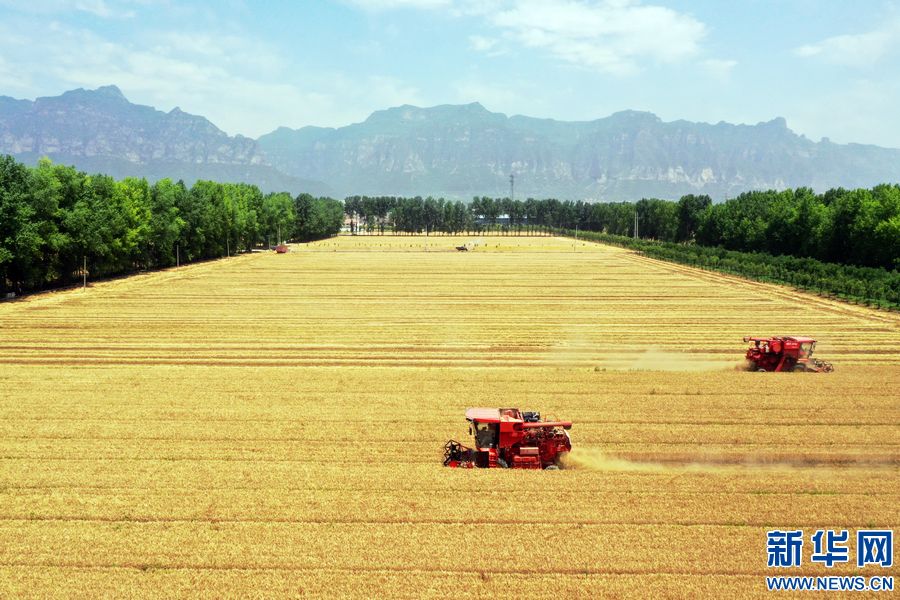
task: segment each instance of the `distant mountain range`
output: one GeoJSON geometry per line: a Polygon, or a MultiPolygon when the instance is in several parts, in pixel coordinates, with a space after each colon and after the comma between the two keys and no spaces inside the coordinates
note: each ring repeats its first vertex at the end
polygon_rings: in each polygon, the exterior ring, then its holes
{"type": "Polygon", "coordinates": [[[706,193],[720,200],[747,190],[808,186],[821,190],[832,187],[858,187],[900,181],[900,150],[857,144],[838,145],[825,140],[817,143],[791,132],[783,118],[751,126],[720,123],[664,122],[651,113],[626,111],[595,121],[569,122],[492,113],[478,103],[420,108],[408,105],[376,112],[363,122],[339,128],[280,128],[255,140],[241,136],[229,137],[206,119],[175,109],[167,113],[129,102],[114,85],[92,90],[75,89],[58,96],[31,101],[0,97],[0,151],[30,163],[43,156],[90,171],[158,178],[206,179],[253,182],[265,190],[307,191],[314,194],[430,195],[467,199],[474,195],[505,196],[509,191],[509,174],[516,174],[516,197],[556,197],[562,199],[632,200],[644,197],[676,198],[687,193],[706,193]]]}
{"type": "Polygon", "coordinates": [[[230,137],[205,118],[186,113],[177,108],[167,113],[145,106],[130,103],[116,86],[106,86],[93,90],[76,89],[55,97],[39,98],[32,102],[0,96],[0,154],[10,154],[25,162],[34,163],[42,156],[47,156],[56,162],[75,165],[82,170],[105,173],[116,177],[141,176],[154,180],[165,177],[184,180],[189,184],[199,179],[254,183],[267,190],[303,190],[318,194],[334,193],[327,185],[317,181],[308,181],[283,173],[270,166],[255,140],[241,136],[230,137]]]}

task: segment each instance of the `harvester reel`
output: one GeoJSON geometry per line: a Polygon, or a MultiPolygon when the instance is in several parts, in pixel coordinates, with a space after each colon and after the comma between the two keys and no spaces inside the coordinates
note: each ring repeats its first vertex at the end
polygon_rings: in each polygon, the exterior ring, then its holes
{"type": "Polygon", "coordinates": [[[468,453],[460,443],[454,440],[450,440],[445,444],[444,451],[444,458],[443,465],[446,466],[452,461],[459,461],[468,460],[468,453]]]}
{"type": "Polygon", "coordinates": [[[814,359],[814,365],[818,368],[823,372],[829,373],[834,371],[833,365],[829,362],[823,361],[816,359],[814,359]]]}

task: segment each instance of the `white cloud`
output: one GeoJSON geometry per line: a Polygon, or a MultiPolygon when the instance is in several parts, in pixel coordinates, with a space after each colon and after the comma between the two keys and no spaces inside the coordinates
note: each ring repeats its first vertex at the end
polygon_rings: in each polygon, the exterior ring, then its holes
{"type": "Polygon", "coordinates": [[[130,18],[134,16],[134,12],[130,10],[117,8],[111,6],[104,0],[80,0],[75,3],[75,8],[80,11],[87,12],[102,18],[130,18]]]}
{"type": "Polygon", "coordinates": [[[736,60],[716,59],[704,59],[700,64],[705,71],[720,81],[728,81],[733,70],[738,64],[736,60]]]}
{"type": "Polygon", "coordinates": [[[453,0],[346,0],[349,4],[357,6],[366,10],[379,11],[407,8],[416,9],[426,9],[445,8],[453,5],[453,0]]]}
{"type": "MultiPolygon", "coordinates": [[[[620,75],[638,72],[645,62],[674,63],[697,56],[700,52],[699,44],[706,34],[706,26],[693,17],[662,6],[645,4],[637,0],[349,0],[351,4],[371,10],[388,10],[396,8],[442,9],[450,16],[479,17],[505,37],[524,46],[545,51],[565,62],[601,72],[620,75]]],[[[470,45],[476,50],[490,52],[496,44],[495,39],[483,36],[469,36],[470,45]]]]}
{"type": "Polygon", "coordinates": [[[475,50],[481,52],[486,52],[490,51],[496,47],[498,40],[478,35],[469,36],[470,47],[475,50]]]}
{"type": "Polygon", "coordinates": [[[22,22],[17,30],[0,22],[0,84],[15,90],[15,95],[29,97],[52,95],[77,87],[93,88],[110,84],[118,85],[131,102],[150,105],[166,112],[177,105],[187,112],[204,116],[228,133],[240,133],[254,137],[283,125],[295,127],[306,125],[342,125],[363,119],[376,109],[404,103],[423,104],[419,90],[391,77],[370,75],[361,79],[334,72],[323,74],[293,72],[276,50],[262,42],[220,32],[146,32],[126,42],[116,42],[87,30],[70,27],[57,22],[33,24],[29,30],[22,22]],[[17,73],[41,73],[39,81],[17,81],[17,73]],[[40,55],[35,53],[27,39],[43,39],[40,55]]]}
{"type": "MultiPolygon", "coordinates": [[[[420,105],[424,103],[417,88],[410,86],[395,78],[375,75],[370,75],[363,83],[364,92],[367,98],[371,99],[377,107],[394,106],[405,104],[420,105]]],[[[354,84],[350,82],[341,83],[346,83],[348,88],[354,84]]]]}
{"type": "Polygon", "coordinates": [[[424,10],[445,9],[447,13],[454,16],[471,15],[481,15],[493,12],[510,0],[341,0],[346,4],[372,12],[379,12],[400,9],[409,9],[424,10]]]}
{"type": "Polygon", "coordinates": [[[706,27],[694,18],[661,6],[643,5],[633,0],[610,0],[590,3],[574,0],[519,0],[514,6],[493,15],[490,21],[525,46],[544,49],[563,61],[611,74],[626,74],[638,71],[643,60],[668,63],[691,58],[699,53],[699,44],[706,33],[706,27]]]}
{"type": "Polygon", "coordinates": [[[258,75],[279,73],[284,69],[286,62],[275,48],[263,42],[239,35],[217,32],[213,33],[179,32],[172,31],[161,33],[148,33],[146,37],[152,51],[164,56],[175,56],[197,62],[214,61],[215,64],[252,72],[258,75]]]}
{"type": "Polygon", "coordinates": [[[827,136],[835,143],[861,142],[896,148],[900,146],[900,124],[889,116],[896,114],[896,99],[900,94],[900,83],[882,78],[847,80],[838,88],[817,95],[815,102],[797,103],[803,105],[786,111],[786,116],[793,129],[803,132],[814,139],[827,136]]]}
{"type": "MultiPolygon", "coordinates": [[[[24,73],[19,69],[10,64],[3,56],[0,56],[0,86],[6,90],[28,90],[30,83],[30,79],[29,74],[24,73]]],[[[6,95],[1,93],[0,95],[6,95]]]]}
{"type": "Polygon", "coordinates": [[[146,4],[151,0],[75,0],[43,0],[39,2],[24,2],[13,0],[0,0],[0,6],[17,12],[29,14],[60,15],[70,12],[85,12],[104,19],[120,19],[133,18],[136,14],[134,8],[146,4]]]}
{"type": "Polygon", "coordinates": [[[815,57],[830,63],[854,67],[867,67],[873,65],[897,47],[900,42],[900,20],[894,20],[872,31],[858,34],[847,34],[830,37],[817,43],[800,46],[794,50],[798,56],[811,58],[815,57]]]}
{"type": "Polygon", "coordinates": [[[457,102],[464,103],[479,102],[490,110],[497,110],[493,107],[513,106],[522,99],[522,94],[515,90],[473,79],[469,79],[455,83],[457,102]]]}

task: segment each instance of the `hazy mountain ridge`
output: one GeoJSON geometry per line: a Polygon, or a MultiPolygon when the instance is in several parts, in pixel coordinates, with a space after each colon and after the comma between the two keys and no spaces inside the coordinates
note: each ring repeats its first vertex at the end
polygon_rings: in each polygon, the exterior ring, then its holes
{"type": "Polygon", "coordinates": [[[884,181],[900,181],[900,151],[872,146],[815,143],[790,131],[783,117],[755,125],[709,124],[684,121],[664,122],[649,112],[624,111],[596,121],[568,122],[493,113],[476,104],[427,108],[403,106],[373,113],[366,121],[337,129],[280,129],[258,139],[274,167],[295,175],[328,181],[337,189],[347,193],[423,194],[427,193],[459,196],[508,194],[508,175],[515,172],[517,196],[626,200],[649,196],[675,198],[686,193],[708,193],[718,200],[751,189],[809,186],[816,188],[870,186],[884,181]]]}
{"type": "Polygon", "coordinates": [[[676,198],[686,193],[708,193],[717,201],[747,190],[808,186],[821,190],[833,187],[868,187],[879,183],[900,181],[900,150],[853,144],[816,143],[791,131],[782,117],[754,125],[710,124],[681,121],[665,122],[648,112],[625,111],[592,121],[561,121],[490,112],[478,103],[422,108],[406,105],[373,112],[365,121],[338,128],[306,127],[295,130],[282,127],[255,140],[242,136],[229,136],[205,118],[174,109],[168,113],[129,102],[114,85],[91,90],[78,89],[33,101],[0,97],[0,150],[32,164],[42,155],[92,172],[185,180],[210,179],[255,183],[266,191],[283,190],[342,196],[352,194],[429,195],[469,199],[473,195],[507,196],[510,172],[516,174],[516,196],[629,200],[645,197],[676,198]]]}
{"type": "Polygon", "coordinates": [[[33,163],[43,155],[57,162],[74,165],[83,170],[102,172],[118,177],[141,176],[154,180],[165,177],[193,182],[198,179],[216,179],[220,181],[246,181],[270,190],[303,189],[319,193],[331,191],[323,183],[306,181],[280,172],[269,166],[256,141],[240,135],[231,137],[203,117],[189,114],[176,108],[167,113],[151,107],[130,103],[116,86],[107,86],[92,90],[76,89],[55,97],[44,97],[31,101],[0,97],[0,153],[10,154],[23,161],[33,163]]]}

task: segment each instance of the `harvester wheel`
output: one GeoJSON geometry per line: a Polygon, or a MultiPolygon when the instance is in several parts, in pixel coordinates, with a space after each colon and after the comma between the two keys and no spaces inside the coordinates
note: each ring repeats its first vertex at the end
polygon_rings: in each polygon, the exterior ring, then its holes
{"type": "Polygon", "coordinates": [[[757,371],[758,372],[766,372],[766,369],[762,368],[758,368],[757,371]]]}
{"type": "Polygon", "coordinates": [[[808,369],[803,365],[795,365],[792,370],[794,372],[804,372],[808,369]]]}
{"type": "Polygon", "coordinates": [[[544,470],[559,470],[559,466],[554,464],[553,464],[546,466],[544,470]]]}

